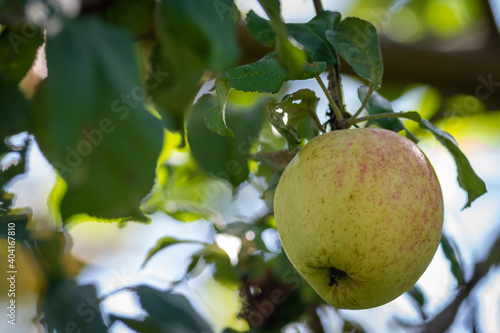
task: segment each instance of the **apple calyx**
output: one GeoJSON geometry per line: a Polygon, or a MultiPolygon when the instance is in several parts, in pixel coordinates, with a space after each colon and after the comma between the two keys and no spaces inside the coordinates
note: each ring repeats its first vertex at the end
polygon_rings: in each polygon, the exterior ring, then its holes
{"type": "Polygon", "coordinates": [[[328,286],[334,286],[332,285],[338,286],[338,280],[343,278],[347,276],[347,273],[334,267],[330,267],[329,269],[330,273],[330,277],[329,279],[328,286]]]}

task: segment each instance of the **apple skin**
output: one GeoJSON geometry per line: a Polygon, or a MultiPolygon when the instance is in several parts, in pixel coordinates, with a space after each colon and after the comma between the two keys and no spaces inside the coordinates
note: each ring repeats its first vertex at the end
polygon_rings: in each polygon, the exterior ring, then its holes
{"type": "Polygon", "coordinates": [[[363,128],[347,130],[337,130],[316,137],[303,147],[286,168],[280,180],[275,194],[274,209],[277,227],[284,250],[293,265],[324,300],[335,307],[346,309],[364,309],[380,306],[393,300],[411,288],[427,268],[435,253],[440,241],[443,223],[443,199],[440,185],[432,165],[415,143],[398,134],[384,129],[363,128]]]}

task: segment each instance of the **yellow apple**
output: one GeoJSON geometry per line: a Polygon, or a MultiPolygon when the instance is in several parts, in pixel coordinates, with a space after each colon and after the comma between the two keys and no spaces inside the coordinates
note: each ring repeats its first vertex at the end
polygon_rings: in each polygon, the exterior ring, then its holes
{"type": "Polygon", "coordinates": [[[348,130],[337,130],[319,136],[310,141],[294,158],[286,168],[279,182],[275,195],[274,208],[277,227],[284,250],[293,265],[324,300],[335,307],[347,309],[362,309],[380,306],[393,300],[412,287],[427,268],[437,249],[441,237],[443,221],[443,200],[439,182],[432,166],[422,151],[410,140],[396,133],[384,129],[364,128],[348,130]]]}

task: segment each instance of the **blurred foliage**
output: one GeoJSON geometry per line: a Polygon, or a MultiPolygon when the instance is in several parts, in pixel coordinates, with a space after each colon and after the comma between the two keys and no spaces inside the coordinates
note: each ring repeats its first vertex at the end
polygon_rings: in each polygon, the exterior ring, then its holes
{"type": "MultiPolygon", "coordinates": [[[[362,326],[324,303],[289,262],[280,244],[272,211],[274,190],[286,165],[303,145],[329,127],[319,121],[317,106],[321,97],[308,88],[290,92],[287,82],[323,78],[319,75],[327,71],[331,81],[337,78],[341,56],[363,82],[357,93],[369,116],[388,114],[390,118],[372,120],[368,124],[418,137],[429,129],[450,151],[457,161],[460,183],[469,194],[467,205],[487,190],[475,173],[453,138],[427,120],[442,114],[441,126],[454,131],[495,132],[498,128],[499,112],[486,115],[484,105],[477,96],[457,95],[445,100],[433,87],[388,85],[373,93],[381,85],[383,68],[376,28],[398,42],[410,43],[429,37],[440,38],[461,35],[479,23],[484,13],[478,2],[472,0],[358,1],[350,13],[361,18],[343,17],[339,12],[323,11],[305,23],[284,23],[279,1],[259,1],[268,17],[261,17],[251,10],[246,16],[248,30],[258,42],[274,50],[250,64],[239,64],[238,23],[242,17],[233,0],[199,1],[120,1],[84,2],[76,13],[53,2],[0,1],[0,139],[0,250],[10,245],[8,226],[14,224],[19,270],[31,267],[32,275],[24,274],[17,288],[38,293],[37,321],[48,332],[105,332],[118,323],[138,332],[213,332],[215,324],[203,316],[177,288],[209,270],[216,285],[238,293],[238,316],[223,331],[277,332],[300,326],[315,332],[325,331],[318,313],[327,308],[339,318],[341,332],[364,332],[362,326]],[[213,222],[215,238],[210,242],[164,236],[152,245],[143,265],[156,255],[182,243],[197,244],[181,279],[172,282],[166,290],[145,285],[127,286],[145,315],[130,317],[110,312],[102,303],[111,295],[101,295],[95,285],[81,285],[76,278],[84,264],[71,256],[72,241],[67,232],[68,225],[89,221],[108,222],[148,222],[151,214],[161,212],[183,223],[202,220],[213,222]],[[30,210],[13,208],[14,197],[6,185],[24,175],[29,165],[29,150],[37,143],[58,177],[47,203],[53,214],[54,230],[38,230],[30,210]],[[252,186],[259,194],[266,207],[250,218],[226,221],[215,203],[224,196],[236,200],[244,186],[252,186]],[[30,94],[24,88],[38,50],[44,44],[49,77],[36,79],[30,94]],[[395,118],[396,112],[390,102],[418,92],[420,116],[413,112],[396,114],[419,124],[395,118]],[[231,235],[240,245],[236,258],[232,258],[216,240],[231,235]],[[475,119],[471,121],[447,123],[448,119],[475,119]]],[[[459,285],[466,284],[460,254],[451,237],[442,236],[442,250],[459,285]]],[[[332,101],[343,101],[342,95],[328,97],[330,122],[353,119],[356,110],[345,111],[345,106],[332,101]],[[340,112],[341,119],[334,119],[334,111],[340,112]]],[[[417,285],[407,293],[422,322],[428,319],[426,293],[417,285]]]]}
{"type": "Polygon", "coordinates": [[[417,1],[399,0],[378,0],[374,1],[357,1],[351,10],[351,14],[367,20],[371,22],[388,37],[399,43],[413,43],[428,38],[434,38],[442,40],[452,38],[471,31],[481,25],[484,14],[484,9],[481,1],[467,0],[421,0],[417,1]]]}
{"type": "Polygon", "coordinates": [[[67,192],[61,201],[61,212],[64,219],[75,214],[84,213],[103,218],[128,218],[138,220],[147,220],[138,208],[140,200],[150,191],[154,175],[155,165],[162,142],[163,130],[159,121],[144,109],[146,93],[140,82],[137,61],[133,49],[132,39],[123,31],[92,17],[82,17],[66,23],[65,27],[56,36],[47,38],[46,46],[47,66],[52,74],[41,84],[34,101],[34,109],[30,117],[29,131],[34,134],[42,150],[68,185],[67,192]]]}

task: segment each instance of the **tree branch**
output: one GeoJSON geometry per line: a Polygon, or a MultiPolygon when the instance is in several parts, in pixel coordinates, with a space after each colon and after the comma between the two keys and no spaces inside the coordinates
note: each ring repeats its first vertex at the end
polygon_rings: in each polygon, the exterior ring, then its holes
{"type": "Polygon", "coordinates": [[[316,80],[320,86],[323,91],[329,102],[329,106],[335,116],[337,125],[335,126],[332,125],[332,129],[336,128],[340,128],[339,129],[343,127],[343,122],[344,118],[341,111],[335,102],[319,76],[315,78],[317,79],[316,80]]]}
{"type": "MultiPolygon", "coordinates": [[[[500,44],[495,47],[491,46],[478,50],[470,50],[445,52],[435,49],[425,48],[423,44],[406,45],[395,43],[383,38],[381,46],[384,64],[384,79],[385,83],[404,85],[419,83],[427,84],[438,88],[445,98],[458,94],[467,94],[480,98],[489,110],[500,109],[500,93],[487,90],[483,83],[484,80],[488,81],[490,76],[492,82],[500,82],[500,68],[497,63],[500,58],[500,44]]],[[[495,88],[500,91],[499,87],[488,87],[495,88]]]]}
{"type": "MultiPolygon", "coordinates": [[[[418,83],[430,85],[438,89],[445,98],[458,94],[465,94],[475,96],[482,100],[488,110],[500,110],[500,86],[485,87],[483,82],[489,78],[497,85],[500,80],[500,66],[497,65],[500,58],[500,39],[489,5],[485,10],[485,18],[490,38],[485,46],[480,49],[472,50],[461,50],[445,51],[438,49],[438,45],[430,45],[427,41],[408,45],[396,43],[381,37],[381,46],[384,64],[384,82],[386,86],[392,84],[400,86],[418,83]],[[495,30],[491,31],[494,26],[495,30]]],[[[257,61],[270,51],[254,40],[247,30],[246,26],[243,21],[239,26],[242,31],[239,36],[244,55],[241,64],[257,61]]],[[[343,74],[355,74],[347,64],[342,63],[343,74]]],[[[334,101],[337,94],[332,94],[334,101]]],[[[340,100],[337,105],[343,105],[340,100]]],[[[329,87],[331,91],[334,87],[329,87]]]]}
{"type": "Polygon", "coordinates": [[[307,317],[306,323],[311,330],[316,333],[325,333],[321,320],[317,312],[319,305],[318,303],[312,303],[308,308],[306,313],[308,318],[307,317]]]}
{"type": "Polygon", "coordinates": [[[465,286],[460,289],[451,303],[430,321],[425,326],[425,328],[422,333],[444,332],[454,321],[457,313],[461,305],[466,299],[474,288],[487,274],[492,266],[500,264],[500,236],[499,236],[490,250],[487,258],[483,261],[476,263],[474,267],[474,273],[472,277],[465,286]]]}

